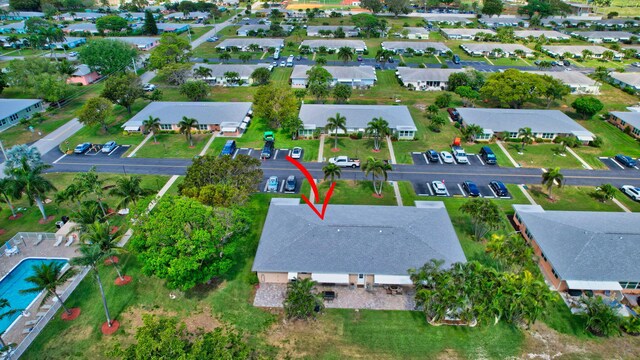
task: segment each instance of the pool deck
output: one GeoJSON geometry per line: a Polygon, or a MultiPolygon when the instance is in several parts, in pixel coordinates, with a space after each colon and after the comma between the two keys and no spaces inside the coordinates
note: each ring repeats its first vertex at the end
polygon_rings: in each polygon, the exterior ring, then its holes
{"type": "MultiPolygon", "coordinates": [[[[23,260],[29,258],[58,258],[71,259],[77,255],[78,244],[77,237],[70,246],[65,246],[69,236],[69,232],[74,224],[68,223],[54,234],[50,233],[18,233],[10,242],[12,247],[17,247],[20,252],[9,256],[5,254],[5,245],[0,248],[2,250],[0,262],[0,277],[4,277],[7,274],[18,264],[23,260]],[[58,246],[54,246],[59,236],[63,236],[63,240],[58,246]],[[42,239],[39,244],[35,245],[38,241],[38,235],[42,235],[42,239]]],[[[24,315],[20,316],[2,336],[5,342],[18,344],[25,338],[28,333],[26,330],[33,328],[38,321],[43,318],[43,313],[46,313],[54,302],[54,299],[49,299],[47,304],[41,304],[44,294],[40,294],[26,311],[24,315]]],[[[71,283],[69,280],[65,285],[58,289],[58,293],[62,294],[71,283]]]]}

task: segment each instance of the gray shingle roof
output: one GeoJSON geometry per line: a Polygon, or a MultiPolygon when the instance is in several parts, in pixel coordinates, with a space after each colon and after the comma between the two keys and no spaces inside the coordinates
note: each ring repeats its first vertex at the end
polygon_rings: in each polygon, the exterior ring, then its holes
{"type": "MultiPolygon", "coordinates": [[[[371,66],[324,66],[323,68],[329,72],[333,77],[335,79],[376,79],[375,69],[371,66]]],[[[290,77],[293,79],[308,79],[307,71],[313,67],[306,65],[295,65],[292,73],[290,77]]]]}
{"type": "MultiPolygon", "coordinates": [[[[240,27],[237,31],[238,32],[243,32],[256,31],[260,30],[267,31],[270,29],[270,25],[262,24],[258,24],[254,25],[244,25],[240,27]]],[[[283,30],[288,32],[292,30],[293,26],[289,25],[280,25],[283,29],[283,30]]]]}
{"type": "Polygon", "coordinates": [[[251,103],[247,102],[152,102],[133,117],[122,126],[124,128],[130,126],[141,126],[143,122],[151,116],[160,118],[161,124],[177,124],[182,120],[183,116],[194,118],[201,124],[220,124],[223,122],[241,123],[251,108],[251,103]]]}
{"type": "Polygon", "coordinates": [[[466,124],[474,124],[479,126],[486,130],[490,129],[495,132],[509,131],[510,132],[517,132],[520,128],[529,127],[533,133],[585,134],[587,133],[593,135],[580,125],[559,110],[541,110],[519,109],[491,109],[469,108],[456,108],[466,124]]]}
{"type": "Polygon", "coordinates": [[[0,29],[7,29],[11,30],[12,29],[16,30],[25,29],[25,22],[23,21],[20,22],[7,24],[7,25],[0,26],[0,29]]]}
{"type": "Polygon", "coordinates": [[[611,112],[609,113],[629,124],[635,128],[640,128],[640,112],[611,112]]]}
{"type": "Polygon", "coordinates": [[[491,52],[495,49],[501,49],[505,52],[509,53],[513,53],[517,50],[522,50],[526,54],[533,53],[533,50],[523,45],[519,44],[488,43],[484,42],[482,43],[466,43],[461,45],[464,49],[473,52],[491,52]]]}
{"type": "Polygon", "coordinates": [[[588,31],[584,32],[572,32],[573,35],[591,39],[603,39],[608,38],[627,39],[634,35],[632,33],[621,31],[588,31]]]}
{"type": "Polygon", "coordinates": [[[437,81],[444,82],[448,81],[450,75],[454,73],[460,72],[464,72],[464,69],[449,69],[429,68],[419,69],[421,68],[398,67],[397,70],[402,80],[406,82],[423,81],[437,81]]]}
{"type": "Polygon", "coordinates": [[[106,39],[122,41],[132,45],[139,46],[147,46],[151,44],[160,40],[160,37],[110,37],[106,39]]]}
{"type": "Polygon", "coordinates": [[[447,35],[470,35],[474,36],[478,33],[482,33],[496,35],[496,32],[490,29],[477,29],[457,28],[444,28],[440,30],[447,35]]]}
{"type": "Polygon", "coordinates": [[[190,27],[190,24],[184,23],[158,23],[156,25],[159,30],[166,31],[173,31],[176,29],[180,29],[186,26],[186,27],[190,27]]]}
{"type": "Polygon", "coordinates": [[[84,64],[81,64],[77,66],[76,70],[73,74],[73,76],[84,76],[89,74],[92,73],[92,72],[88,65],[84,64]]]}
{"type": "Polygon", "coordinates": [[[609,49],[602,46],[592,45],[569,45],[549,46],[545,45],[542,49],[555,54],[563,55],[566,51],[572,54],[581,56],[584,49],[591,51],[594,55],[601,55],[604,51],[608,51],[609,49]]]}
{"type": "Polygon", "coordinates": [[[527,72],[539,75],[547,75],[559,80],[568,85],[594,86],[597,82],[580,72],[574,71],[525,71],[527,72]]]}
{"type": "Polygon", "coordinates": [[[627,72],[623,73],[615,72],[608,74],[614,79],[629,85],[640,88],[640,75],[639,73],[627,72]]]}
{"type": "Polygon", "coordinates": [[[312,48],[318,48],[322,46],[331,49],[338,49],[342,47],[348,47],[354,49],[366,49],[366,44],[361,40],[353,40],[331,39],[313,39],[311,40],[303,40],[301,47],[306,45],[312,48]]]}
{"type": "Polygon", "coordinates": [[[382,105],[344,105],[322,104],[302,104],[300,111],[299,116],[305,126],[313,125],[317,128],[321,128],[325,126],[328,118],[333,117],[338,113],[346,118],[347,127],[354,128],[366,128],[368,123],[374,118],[382,117],[389,123],[389,127],[393,129],[397,129],[401,126],[403,130],[417,130],[414,122],[406,106],[382,105]]]}
{"type": "Polygon", "coordinates": [[[69,24],[66,29],[68,29],[68,31],[83,31],[94,32],[98,32],[97,27],[95,24],[89,23],[75,23],[73,24],[69,24]]]}
{"type": "Polygon", "coordinates": [[[344,26],[335,25],[337,26],[332,26],[326,25],[328,26],[308,26],[307,29],[307,33],[318,33],[319,31],[326,30],[334,32],[339,28],[341,28],[345,32],[349,32],[358,31],[358,27],[348,25],[344,26]]]}
{"type": "Polygon", "coordinates": [[[222,48],[237,47],[242,48],[250,46],[252,44],[256,44],[262,47],[272,47],[276,48],[284,46],[284,40],[279,38],[231,38],[223,40],[217,47],[222,48]]]}
{"type": "Polygon", "coordinates": [[[33,105],[42,101],[43,100],[37,99],[0,99],[0,120],[5,118],[21,111],[29,106],[33,105]]]}
{"type": "Polygon", "coordinates": [[[548,39],[570,39],[570,36],[553,30],[519,30],[514,32],[515,37],[519,37],[526,38],[532,35],[534,38],[538,38],[544,35],[548,39]]]}
{"type": "Polygon", "coordinates": [[[383,49],[392,50],[404,50],[408,48],[415,50],[424,51],[429,48],[433,48],[440,52],[446,52],[451,50],[447,46],[442,43],[438,42],[418,41],[386,41],[381,44],[383,49]]]}
{"type": "Polygon", "coordinates": [[[253,266],[253,271],[264,272],[304,272],[350,274],[356,273],[387,275],[406,275],[409,268],[421,266],[431,259],[443,259],[446,267],[455,262],[466,262],[465,257],[446,210],[442,202],[432,202],[426,207],[365,206],[359,205],[328,205],[324,220],[320,220],[305,204],[300,204],[298,199],[286,201],[282,204],[274,198],[269,209],[253,266]]]}
{"type": "Polygon", "coordinates": [[[212,77],[217,77],[215,78],[224,77],[225,72],[234,72],[238,73],[240,78],[248,78],[256,69],[261,68],[267,68],[270,64],[267,63],[263,64],[216,64],[198,63],[193,66],[192,69],[195,69],[199,67],[203,67],[211,69],[212,77]]]}
{"type": "Polygon", "coordinates": [[[640,281],[640,268],[638,261],[640,257],[640,231],[638,227],[640,220],[640,213],[608,212],[555,211],[544,211],[541,207],[533,205],[513,205],[514,208],[557,273],[565,280],[600,281],[640,281]]]}

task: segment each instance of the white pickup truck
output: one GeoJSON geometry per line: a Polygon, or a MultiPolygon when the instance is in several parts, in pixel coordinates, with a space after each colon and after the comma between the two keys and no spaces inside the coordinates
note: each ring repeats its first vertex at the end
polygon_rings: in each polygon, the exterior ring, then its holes
{"type": "Polygon", "coordinates": [[[355,168],[360,166],[360,160],[358,159],[352,159],[347,156],[339,156],[337,157],[333,157],[329,159],[329,163],[334,164],[340,167],[350,167],[355,168]]]}
{"type": "Polygon", "coordinates": [[[465,164],[469,163],[467,156],[463,148],[459,146],[451,146],[452,154],[454,157],[457,163],[461,164],[465,164]]]}

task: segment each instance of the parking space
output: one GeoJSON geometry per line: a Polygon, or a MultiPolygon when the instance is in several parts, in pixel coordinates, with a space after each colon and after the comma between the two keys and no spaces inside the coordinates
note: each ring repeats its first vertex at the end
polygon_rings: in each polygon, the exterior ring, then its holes
{"type": "Polygon", "coordinates": [[[427,165],[428,163],[428,161],[425,154],[421,152],[414,152],[410,155],[412,155],[413,163],[416,165],[427,165]]]}
{"type": "Polygon", "coordinates": [[[630,170],[639,170],[638,166],[631,168],[625,166],[613,158],[607,157],[600,157],[599,159],[611,170],[623,171],[630,170]]]}
{"type": "Polygon", "coordinates": [[[274,154],[270,160],[282,161],[286,161],[286,156],[290,155],[291,151],[288,149],[276,149],[275,153],[274,154]]]}
{"type": "Polygon", "coordinates": [[[260,192],[278,193],[291,194],[295,194],[299,193],[302,185],[302,180],[298,177],[296,177],[296,181],[295,188],[293,191],[286,189],[286,178],[278,177],[278,181],[277,190],[269,187],[269,178],[265,178],[259,185],[260,192]]]}
{"type": "Polygon", "coordinates": [[[82,154],[74,154],[80,156],[103,156],[116,157],[120,157],[126,153],[132,145],[119,145],[109,152],[102,152],[102,144],[93,144],[87,151],[82,154]]]}
{"type": "MultiPolygon", "coordinates": [[[[413,183],[415,193],[421,196],[458,197],[469,197],[469,194],[465,190],[462,182],[458,182],[444,181],[446,192],[445,194],[437,194],[432,183],[435,179],[413,183]]],[[[499,197],[490,186],[488,182],[484,183],[480,183],[476,182],[476,184],[480,193],[480,197],[486,198],[505,199],[512,199],[511,195],[504,197],[499,197]]]]}
{"type": "Polygon", "coordinates": [[[441,158],[436,162],[430,162],[424,152],[412,152],[411,155],[414,165],[444,165],[449,166],[453,165],[472,166],[485,166],[486,164],[481,157],[477,154],[467,154],[468,163],[458,163],[454,158],[454,163],[450,164],[443,163],[441,158]]]}

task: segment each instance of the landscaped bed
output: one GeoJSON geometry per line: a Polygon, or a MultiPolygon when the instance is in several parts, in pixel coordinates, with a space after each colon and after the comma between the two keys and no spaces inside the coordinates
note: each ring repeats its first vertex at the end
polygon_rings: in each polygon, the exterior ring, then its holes
{"type": "Polygon", "coordinates": [[[598,199],[595,194],[595,187],[579,186],[564,186],[560,188],[554,186],[552,190],[552,200],[548,196],[547,189],[539,185],[528,185],[529,192],[537,203],[547,210],[595,211],[624,211],[612,201],[603,202],[598,199]]]}

